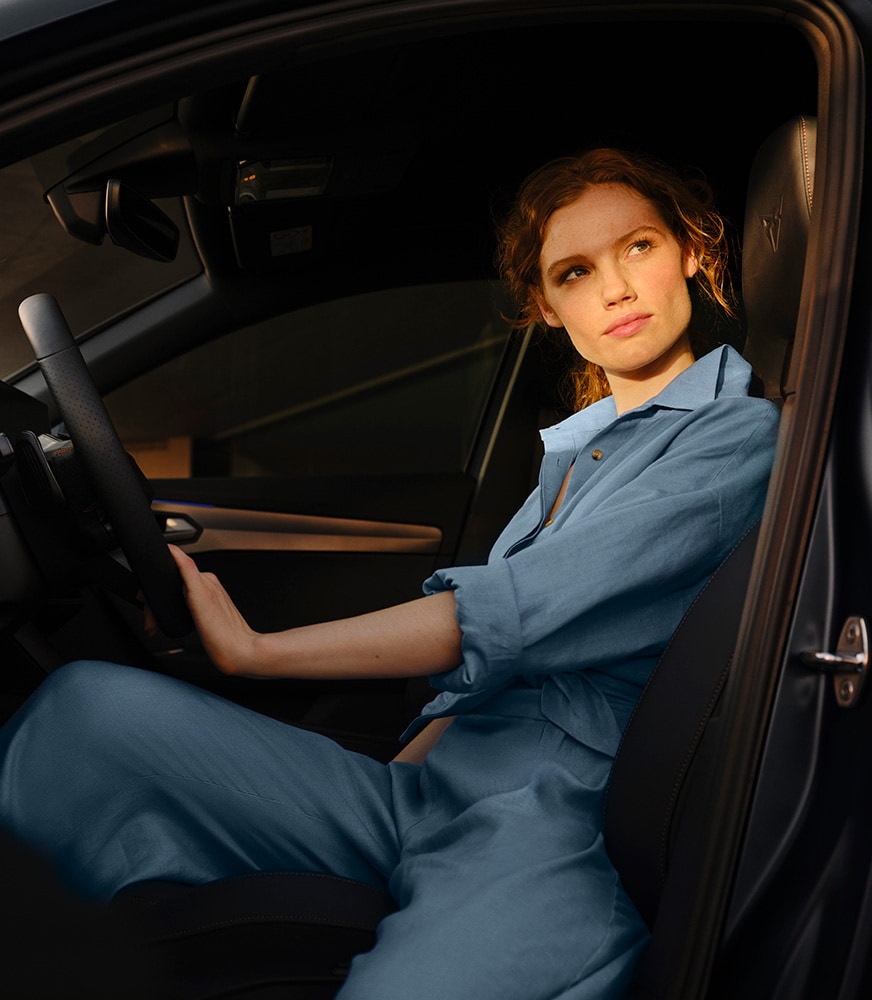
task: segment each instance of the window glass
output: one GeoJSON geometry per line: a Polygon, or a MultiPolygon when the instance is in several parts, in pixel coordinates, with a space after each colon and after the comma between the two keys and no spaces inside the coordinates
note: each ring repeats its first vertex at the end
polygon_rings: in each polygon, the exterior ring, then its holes
{"type": "Polygon", "coordinates": [[[29,160],[0,169],[0,230],[3,234],[3,252],[0,257],[0,376],[5,378],[33,362],[33,353],[18,320],[18,306],[23,299],[38,292],[54,295],[76,337],[200,272],[201,266],[192,244],[179,199],[162,199],[156,203],[180,226],[180,246],[175,262],[162,263],[146,259],[114,245],[107,237],[100,247],[85,243],[66,234],[43,197],[43,189],[29,160]]]}
{"type": "Polygon", "coordinates": [[[381,291],[324,303],[239,330],[206,344],[145,375],[108,396],[106,402],[120,435],[147,475],[154,477],[367,474],[462,471],[466,467],[478,423],[510,332],[500,313],[506,307],[499,285],[486,282],[466,282],[381,291]]]}

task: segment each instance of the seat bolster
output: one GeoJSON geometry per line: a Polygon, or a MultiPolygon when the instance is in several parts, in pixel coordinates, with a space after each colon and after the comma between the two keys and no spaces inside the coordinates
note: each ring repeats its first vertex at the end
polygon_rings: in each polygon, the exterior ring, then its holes
{"type": "Polygon", "coordinates": [[[131,885],[116,896],[113,905],[133,915],[146,938],[153,941],[176,939],[208,933],[219,928],[260,923],[314,924],[350,929],[373,930],[381,919],[396,908],[391,898],[381,890],[365,883],[324,874],[300,872],[251,873],[195,886],[157,881],[131,885]]]}
{"type": "Polygon", "coordinates": [[[626,728],[612,770],[605,808],[604,830],[607,849],[627,891],[646,923],[652,928],[668,870],[673,821],[679,809],[681,791],[704,731],[726,680],[742,614],[760,524],[750,529],[730,552],[685,615],[649,679],[626,728]]]}

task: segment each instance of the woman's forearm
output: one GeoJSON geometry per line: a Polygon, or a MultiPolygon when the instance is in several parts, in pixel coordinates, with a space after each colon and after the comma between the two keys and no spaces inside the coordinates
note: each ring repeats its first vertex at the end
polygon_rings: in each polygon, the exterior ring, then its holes
{"type": "Polygon", "coordinates": [[[244,672],[250,676],[348,679],[422,676],[454,669],[460,662],[461,634],[457,625],[453,591],[445,592],[357,617],[300,627],[288,631],[261,634],[256,642],[255,661],[244,672]]]}
{"type": "Polygon", "coordinates": [[[194,561],[177,547],[169,547],[182,576],[185,595],[204,648],[217,667],[225,673],[264,678],[343,679],[422,676],[454,669],[461,660],[461,633],[457,623],[453,591],[447,591],[365,615],[273,633],[259,633],[250,628],[215,575],[200,572],[194,561]]]}

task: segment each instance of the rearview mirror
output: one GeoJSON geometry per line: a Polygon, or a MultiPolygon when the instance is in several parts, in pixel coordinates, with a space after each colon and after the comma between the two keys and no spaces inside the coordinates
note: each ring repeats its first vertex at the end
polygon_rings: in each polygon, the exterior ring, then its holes
{"type": "Polygon", "coordinates": [[[163,262],[169,262],[175,259],[179,243],[179,230],[173,221],[154,203],[120,180],[112,179],[107,181],[105,203],[105,219],[106,231],[116,245],[144,257],[163,262]]]}
{"type": "Polygon", "coordinates": [[[116,179],[109,179],[104,190],[99,189],[69,192],[63,181],[47,191],[45,197],[64,230],[73,237],[96,246],[101,245],[107,232],[115,244],[136,254],[161,262],[169,262],[175,259],[179,243],[179,230],[173,221],[149,199],[123,181],[116,179]]]}

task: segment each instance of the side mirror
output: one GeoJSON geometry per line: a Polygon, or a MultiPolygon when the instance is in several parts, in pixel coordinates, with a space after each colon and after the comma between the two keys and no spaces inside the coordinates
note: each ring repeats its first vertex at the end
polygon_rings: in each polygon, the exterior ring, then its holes
{"type": "Polygon", "coordinates": [[[106,186],[105,205],[105,227],[113,243],[138,255],[162,262],[169,262],[175,259],[179,243],[179,230],[173,221],[151,201],[120,180],[109,179],[106,186]]]}

